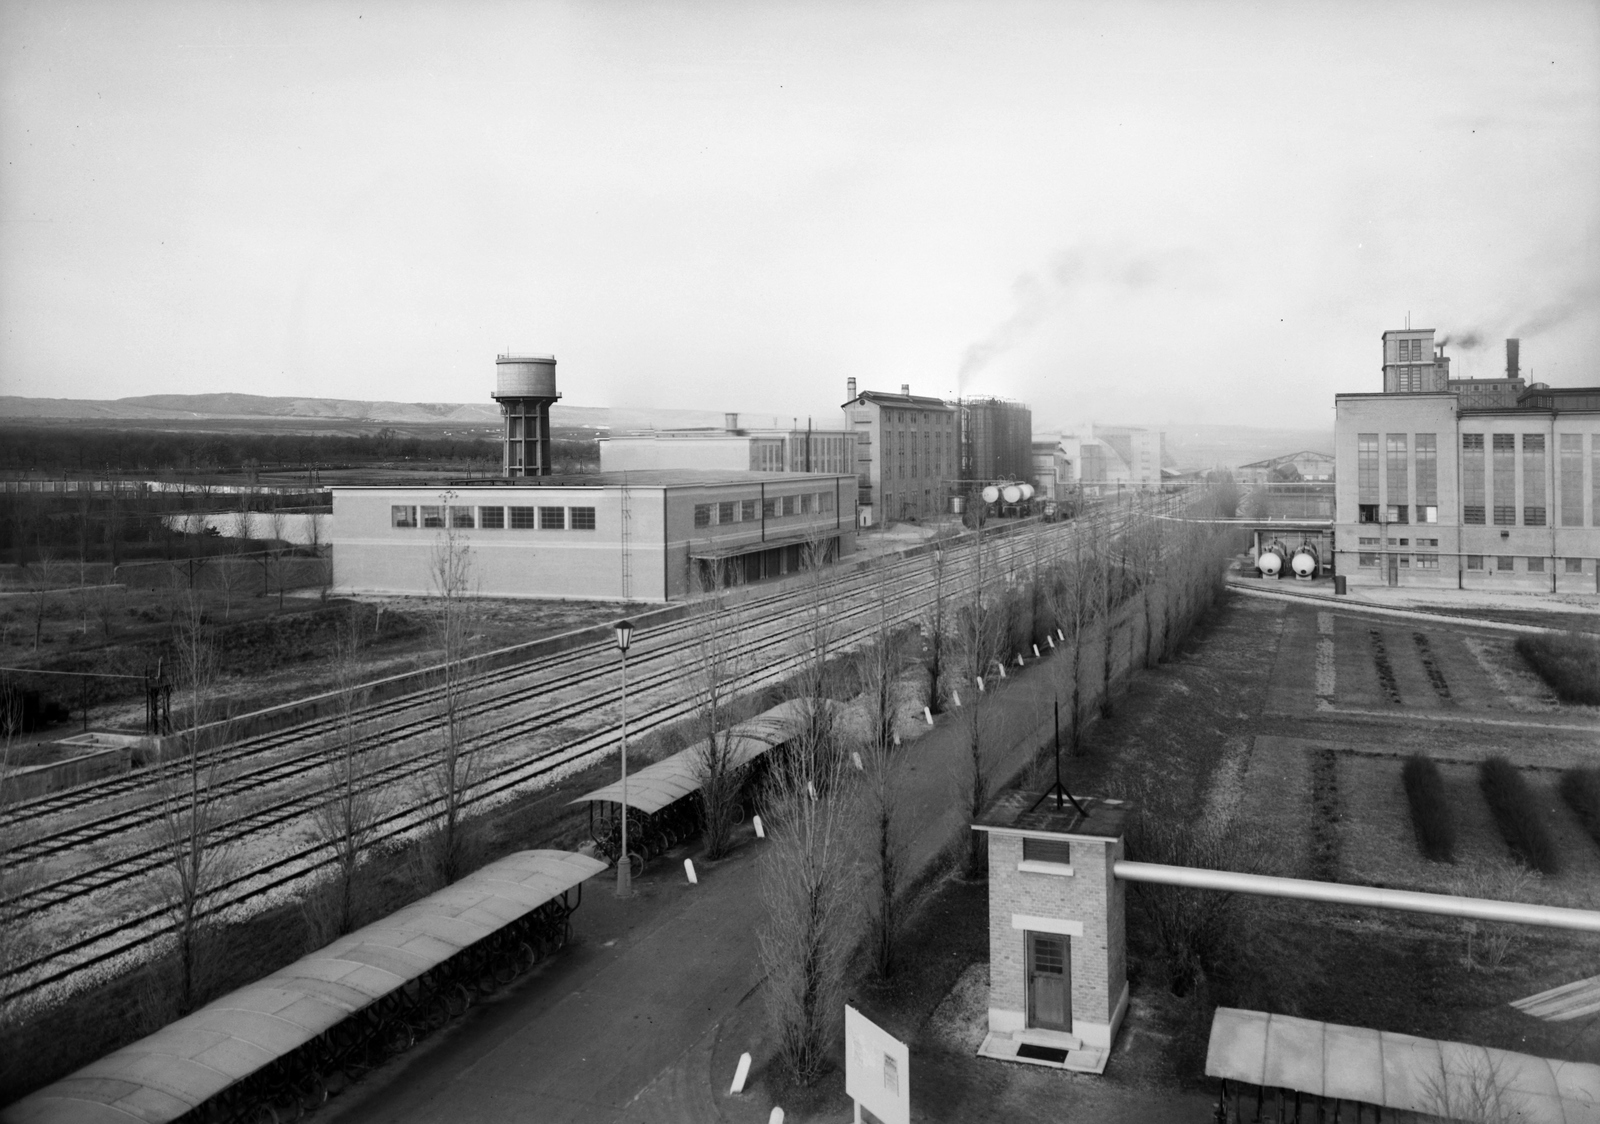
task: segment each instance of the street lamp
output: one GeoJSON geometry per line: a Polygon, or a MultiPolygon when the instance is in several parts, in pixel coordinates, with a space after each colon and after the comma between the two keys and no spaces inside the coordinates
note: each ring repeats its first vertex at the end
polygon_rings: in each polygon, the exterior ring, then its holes
{"type": "Polygon", "coordinates": [[[617,897],[625,898],[631,895],[631,875],[628,845],[628,817],[626,715],[627,695],[626,656],[631,643],[633,628],[631,621],[623,620],[615,624],[616,645],[621,655],[621,792],[622,802],[621,825],[621,843],[617,863],[617,897]]]}

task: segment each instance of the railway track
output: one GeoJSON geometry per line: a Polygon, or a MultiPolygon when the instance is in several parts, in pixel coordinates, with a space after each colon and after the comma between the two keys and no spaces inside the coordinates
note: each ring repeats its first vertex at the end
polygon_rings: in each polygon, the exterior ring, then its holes
{"type": "MultiPolygon", "coordinates": [[[[128,955],[172,929],[169,909],[144,907],[58,945],[15,968],[0,980],[6,1001],[42,991],[98,965],[128,955]]],[[[831,591],[845,606],[831,615],[841,652],[873,633],[879,625],[876,600],[850,605],[850,596],[881,582],[893,585],[892,618],[900,624],[916,619],[927,605],[933,582],[927,556],[869,566],[840,578],[831,591]]],[[[323,726],[311,723],[216,751],[211,758],[219,767],[242,766],[227,782],[234,794],[289,783],[315,771],[326,760],[319,745],[323,726]],[[291,758],[263,763],[253,760],[287,747],[291,758]]],[[[670,690],[695,631],[692,618],[653,632],[631,667],[655,666],[631,682],[630,726],[641,734],[692,713],[694,701],[670,690]],[[652,690],[670,695],[665,701],[644,701],[652,690]]],[[[480,809],[535,786],[558,770],[581,767],[616,744],[615,730],[607,720],[598,729],[487,769],[473,784],[465,804],[480,809]]],[[[481,720],[555,691],[578,689],[596,677],[615,674],[615,654],[608,643],[598,642],[554,657],[536,659],[510,673],[513,684],[532,679],[558,664],[570,669],[554,683],[547,679],[507,691],[504,670],[475,677],[472,690],[501,692],[476,708],[481,720]]],[[[12,899],[8,906],[29,918],[146,878],[166,862],[161,847],[145,847],[34,886],[12,899]]],[[[265,892],[301,880],[328,864],[321,842],[267,858],[218,887],[210,912],[230,910],[265,892]]],[[[33,861],[138,832],[159,817],[160,798],[31,840],[33,861]]],[[[771,653],[790,643],[804,628],[784,622],[807,592],[791,590],[749,599],[742,607],[748,626],[741,648],[747,654],[771,653]]],[[[600,712],[614,700],[614,687],[590,694],[522,715],[474,741],[471,752],[485,755],[533,732],[600,712]]],[[[316,789],[270,800],[219,825],[219,840],[238,847],[302,818],[321,801],[316,789]]],[[[426,738],[438,721],[427,714],[439,698],[436,689],[404,699],[400,722],[367,738],[367,745],[426,738]]],[[[394,843],[431,821],[434,807],[425,800],[392,810],[378,825],[369,847],[394,843]]],[[[784,651],[755,665],[740,689],[751,690],[786,679],[804,657],[784,651]]],[[[1081,531],[1078,524],[1024,527],[1000,542],[1015,555],[1035,550],[1034,535],[1062,541],[1081,531]]],[[[414,775],[431,754],[424,749],[385,762],[374,784],[392,785],[414,775]]],[[[961,543],[945,580],[956,589],[969,574],[970,554],[961,543]]],[[[68,810],[106,798],[91,784],[57,809],[68,810]]],[[[1101,529],[1115,535],[1125,518],[1102,513],[1101,529]]],[[[393,701],[366,710],[393,718],[397,707],[393,701]]]]}

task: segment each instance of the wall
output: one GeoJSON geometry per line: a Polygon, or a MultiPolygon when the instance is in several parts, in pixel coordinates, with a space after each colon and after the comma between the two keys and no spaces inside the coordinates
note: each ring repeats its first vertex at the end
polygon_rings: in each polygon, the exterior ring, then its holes
{"type": "Polygon", "coordinates": [[[693,436],[624,436],[598,440],[601,472],[676,469],[747,471],[751,469],[750,438],[720,432],[693,436]]]}

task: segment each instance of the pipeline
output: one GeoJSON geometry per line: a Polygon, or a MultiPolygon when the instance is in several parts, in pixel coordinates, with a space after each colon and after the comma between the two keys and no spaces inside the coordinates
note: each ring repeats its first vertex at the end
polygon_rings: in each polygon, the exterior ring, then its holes
{"type": "Polygon", "coordinates": [[[1588,932],[1600,933],[1600,911],[1585,910],[1270,876],[1119,860],[1113,864],[1113,876],[1128,881],[1237,892],[1265,896],[1361,906],[1488,921],[1521,923],[1588,932]]]}

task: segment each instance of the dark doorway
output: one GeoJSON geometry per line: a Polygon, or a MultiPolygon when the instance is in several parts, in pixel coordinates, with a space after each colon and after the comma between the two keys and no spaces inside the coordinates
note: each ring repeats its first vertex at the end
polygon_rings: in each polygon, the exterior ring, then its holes
{"type": "Polygon", "coordinates": [[[1026,936],[1028,958],[1028,1026],[1065,1031],[1071,1030],[1069,939],[1063,935],[1028,932],[1026,936]]]}

